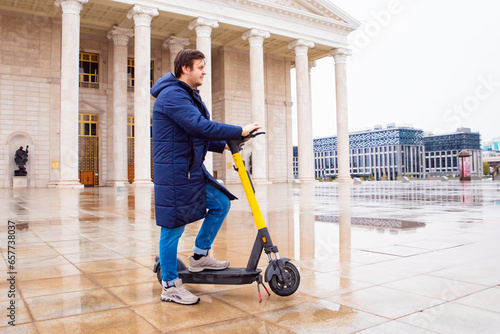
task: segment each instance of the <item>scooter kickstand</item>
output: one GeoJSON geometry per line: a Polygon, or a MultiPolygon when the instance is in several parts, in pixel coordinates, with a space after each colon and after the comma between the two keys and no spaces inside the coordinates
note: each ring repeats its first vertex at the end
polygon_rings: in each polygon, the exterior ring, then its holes
{"type": "Polygon", "coordinates": [[[271,295],[268,290],[264,284],[262,280],[262,276],[259,276],[256,281],[257,281],[257,286],[259,297],[259,303],[263,302],[262,301],[262,299],[259,285],[261,285],[263,286],[265,290],[268,295],[268,296],[272,296],[271,295]]]}
{"type": "Polygon", "coordinates": [[[271,295],[266,287],[262,281],[261,283],[262,285],[266,291],[268,295],[268,296],[272,296],[271,295]]]}

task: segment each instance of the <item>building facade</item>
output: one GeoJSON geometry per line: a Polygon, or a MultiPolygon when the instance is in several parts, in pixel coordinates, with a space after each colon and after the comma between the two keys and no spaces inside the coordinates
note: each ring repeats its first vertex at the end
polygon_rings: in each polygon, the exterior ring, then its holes
{"type": "MultiPolygon", "coordinates": [[[[410,176],[414,178],[422,178],[426,176],[423,167],[424,156],[423,131],[407,127],[397,127],[390,123],[386,129],[378,126],[373,130],[354,132],[349,135],[349,159],[350,173],[352,177],[363,177],[368,178],[394,180],[401,176],[410,176]]],[[[314,148],[315,178],[336,178],[338,174],[338,160],[337,137],[314,139],[314,148]]]]}
{"type": "MultiPolygon", "coordinates": [[[[354,132],[349,135],[349,157],[350,173],[352,177],[372,178],[376,180],[394,180],[402,176],[417,178],[444,176],[460,176],[460,171],[458,154],[463,150],[469,151],[471,155],[469,159],[471,176],[482,176],[483,170],[482,161],[491,161],[493,167],[497,167],[498,156],[495,151],[484,151],[481,155],[480,142],[480,134],[473,132],[467,128],[459,128],[456,133],[439,135],[424,135],[423,131],[409,127],[397,127],[393,124],[388,124],[384,130],[381,126],[376,126],[374,130],[354,132]]],[[[336,137],[314,139],[314,155],[315,177],[319,179],[336,178],[338,174],[337,143],[336,137]]],[[[294,146],[294,176],[298,177],[298,150],[294,146]]]]}
{"type": "MultiPolygon", "coordinates": [[[[325,57],[334,57],[335,67],[338,118],[347,119],[346,80],[347,35],[360,25],[356,20],[327,0],[244,0],[183,1],[125,0],[3,0],[0,9],[0,187],[11,187],[16,166],[13,157],[20,146],[29,146],[29,157],[26,166],[29,187],[79,187],[86,185],[115,186],[128,181],[137,186],[151,184],[151,112],[154,101],[149,92],[152,83],[171,70],[176,54],[184,48],[197,48],[206,54],[208,73],[200,90],[214,120],[237,125],[260,122],[267,134],[254,140],[243,153],[246,160],[252,155],[252,169],[254,182],[289,182],[293,179],[291,69],[295,67],[297,86],[297,107],[301,179],[307,181],[314,180],[314,169],[307,157],[313,157],[309,80],[310,62],[325,57]]],[[[237,174],[232,171],[232,156],[226,153],[207,157],[207,167],[215,176],[228,182],[237,182],[237,174]]],[[[348,145],[347,137],[343,134],[341,145],[348,145]]],[[[348,156],[343,154],[343,161],[348,161],[348,156]]]]}
{"type": "Polygon", "coordinates": [[[500,138],[495,138],[491,141],[487,142],[483,142],[482,154],[482,158],[483,162],[487,162],[490,168],[487,172],[492,173],[496,176],[498,175],[500,167],[500,138]]]}
{"type": "Polygon", "coordinates": [[[482,146],[483,151],[500,151],[500,138],[496,138],[491,141],[487,142],[483,142],[483,148],[482,146]]]}
{"type": "Polygon", "coordinates": [[[483,176],[483,171],[481,145],[480,133],[473,132],[468,128],[459,128],[456,133],[437,135],[425,136],[423,140],[425,147],[425,167],[426,173],[430,176],[459,176],[460,174],[458,154],[463,150],[468,150],[472,156],[468,158],[470,162],[470,170],[471,176],[483,176]]]}

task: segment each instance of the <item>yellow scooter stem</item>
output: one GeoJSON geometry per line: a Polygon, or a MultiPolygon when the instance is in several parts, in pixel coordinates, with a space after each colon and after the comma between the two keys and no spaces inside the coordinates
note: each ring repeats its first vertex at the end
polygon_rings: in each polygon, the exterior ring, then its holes
{"type": "Polygon", "coordinates": [[[258,230],[266,228],[266,224],[258,204],[252,185],[246,170],[240,153],[238,152],[232,155],[237,170],[243,187],[248,201],[258,230]]]}

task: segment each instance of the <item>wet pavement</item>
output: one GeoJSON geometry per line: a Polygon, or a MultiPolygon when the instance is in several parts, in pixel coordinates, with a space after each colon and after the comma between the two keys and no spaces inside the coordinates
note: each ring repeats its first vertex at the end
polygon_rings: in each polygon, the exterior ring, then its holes
{"type": "MultiPolygon", "coordinates": [[[[154,221],[153,189],[128,187],[124,191],[112,188],[58,189],[0,189],[0,245],[4,261],[0,261],[0,333],[359,333],[499,333],[500,327],[500,182],[414,181],[407,183],[388,181],[348,185],[332,183],[256,185],[256,194],[274,242],[279,248],[281,257],[290,257],[301,273],[301,283],[297,292],[290,297],[265,296],[259,304],[256,285],[186,285],[202,299],[197,306],[184,306],[160,301],[161,288],[152,269],[158,248],[159,230],[154,221]],[[8,219],[17,221],[15,233],[9,232],[8,219]],[[15,240],[15,253],[8,254],[8,240],[15,240]],[[7,324],[14,304],[15,328],[7,324]],[[8,263],[9,255],[15,255],[15,260],[8,263]]],[[[231,266],[245,267],[257,231],[240,185],[227,185],[241,199],[232,203],[232,208],[213,246],[215,257],[231,261],[231,266]]],[[[179,245],[180,258],[187,260],[201,222],[187,226],[179,245]]],[[[267,263],[264,255],[259,263],[264,270],[267,263]]]]}

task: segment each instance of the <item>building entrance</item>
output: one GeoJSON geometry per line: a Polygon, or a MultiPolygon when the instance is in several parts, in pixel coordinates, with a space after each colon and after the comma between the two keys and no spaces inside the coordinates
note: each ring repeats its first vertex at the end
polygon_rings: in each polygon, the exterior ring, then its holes
{"type": "Polygon", "coordinates": [[[98,132],[99,116],[91,114],[79,114],[79,179],[82,184],[86,186],[99,186],[99,139],[98,132]]]}
{"type": "Polygon", "coordinates": [[[131,183],[134,181],[134,141],[134,117],[132,116],[128,116],[127,119],[127,162],[128,178],[128,182],[131,183]]]}
{"type": "MultiPolygon", "coordinates": [[[[134,116],[128,116],[127,127],[127,155],[128,177],[128,182],[133,184],[135,174],[134,161],[134,140],[135,136],[134,125],[134,116]]],[[[154,181],[153,175],[152,152],[152,124],[150,130],[150,138],[151,136],[150,142],[151,148],[150,146],[151,158],[151,177],[154,181]]]]}

